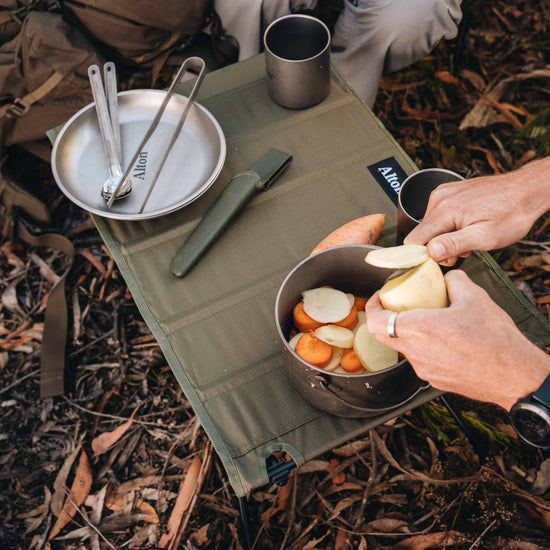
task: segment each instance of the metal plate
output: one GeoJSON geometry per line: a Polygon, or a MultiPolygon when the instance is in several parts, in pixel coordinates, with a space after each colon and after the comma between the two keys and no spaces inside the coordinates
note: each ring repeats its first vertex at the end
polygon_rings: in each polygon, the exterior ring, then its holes
{"type": "MultiPolygon", "coordinates": [[[[222,168],[226,153],[226,143],[221,127],[208,110],[196,103],[191,108],[180,135],[175,143],[143,212],[139,213],[143,201],[187,101],[186,97],[174,93],[156,130],[147,143],[129,175],[133,185],[131,193],[128,197],[115,201],[110,209],[101,195],[101,189],[109,174],[94,103],[84,107],[67,122],[59,134],[53,147],[51,164],[54,177],[62,192],[73,202],[88,211],[105,217],[123,220],[137,220],[157,217],[174,211],[194,201],[212,185],[222,168]]],[[[166,92],[159,90],[133,90],[119,93],[119,113],[122,148],[122,168],[133,156],[161,104],[166,92]]]]}

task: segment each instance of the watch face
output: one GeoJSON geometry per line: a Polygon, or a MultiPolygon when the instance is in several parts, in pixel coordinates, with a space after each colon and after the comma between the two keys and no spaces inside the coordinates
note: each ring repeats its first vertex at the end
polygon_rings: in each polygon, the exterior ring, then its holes
{"type": "Polygon", "coordinates": [[[526,441],[532,445],[542,448],[550,448],[550,416],[546,410],[536,405],[529,403],[517,403],[511,411],[511,420],[514,427],[520,436],[526,441]]]}

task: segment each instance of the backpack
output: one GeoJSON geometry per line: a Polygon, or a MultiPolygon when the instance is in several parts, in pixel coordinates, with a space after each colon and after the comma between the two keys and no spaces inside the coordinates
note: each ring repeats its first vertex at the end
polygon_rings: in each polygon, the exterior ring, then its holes
{"type": "Polygon", "coordinates": [[[46,131],[67,121],[73,114],[93,100],[86,71],[89,65],[102,63],[107,59],[112,60],[128,73],[139,68],[153,68],[153,81],[170,54],[184,51],[209,24],[212,29],[212,48],[221,54],[215,59],[219,67],[237,60],[238,48],[225,35],[213,8],[213,0],[162,0],[158,2],[151,0],[58,0],[0,0],[0,159],[6,147],[18,144],[49,161],[49,147],[45,139],[46,131]]]}
{"type": "Polygon", "coordinates": [[[74,259],[74,249],[69,239],[55,232],[45,231],[50,218],[48,210],[40,200],[21,187],[6,167],[6,151],[12,146],[21,147],[49,163],[52,146],[46,137],[48,131],[63,124],[80,109],[93,101],[87,71],[91,64],[102,64],[107,58],[127,68],[150,67],[156,75],[172,53],[185,53],[206,26],[211,25],[211,38],[206,44],[210,52],[215,51],[212,61],[220,66],[237,60],[238,48],[225,36],[213,9],[213,0],[147,0],[0,0],[0,232],[3,240],[21,240],[33,247],[47,247],[59,250],[65,258],[63,271],[50,293],[45,313],[41,359],[41,397],[47,397],[64,394],[64,371],[67,324],[67,309],[64,285],[74,259]]]}

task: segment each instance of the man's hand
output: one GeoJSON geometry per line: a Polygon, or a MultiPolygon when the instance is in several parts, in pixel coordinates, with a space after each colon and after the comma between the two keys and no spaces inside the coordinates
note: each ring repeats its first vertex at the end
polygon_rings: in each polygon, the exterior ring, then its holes
{"type": "Polygon", "coordinates": [[[453,265],[459,256],[466,257],[474,250],[491,250],[507,246],[524,237],[538,217],[550,207],[550,158],[528,164],[520,170],[501,175],[483,177],[457,182],[453,182],[441,185],[431,195],[423,221],[405,238],[405,243],[414,244],[427,244],[429,254],[434,260],[447,265],[453,265]]]}
{"type": "Polygon", "coordinates": [[[420,378],[441,390],[458,393],[477,400],[496,403],[509,410],[518,398],[523,397],[538,388],[550,372],[550,357],[527,339],[517,328],[508,314],[494,303],[484,289],[473,283],[462,270],[454,270],[445,275],[450,301],[449,308],[409,310],[399,313],[395,325],[396,338],[390,338],[386,331],[390,312],[382,307],[377,293],[367,302],[366,311],[368,328],[380,341],[405,355],[420,378]]]}

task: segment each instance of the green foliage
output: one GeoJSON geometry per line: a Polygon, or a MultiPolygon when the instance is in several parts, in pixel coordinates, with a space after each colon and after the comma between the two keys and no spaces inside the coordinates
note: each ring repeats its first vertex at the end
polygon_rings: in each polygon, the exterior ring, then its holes
{"type": "MultiPolygon", "coordinates": [[[[421,406],[420,411],[422,418],[429,429],[440,439],[446,442],[450,441],[458,435],[463,435],[463,431],[449,412],[446,407],[431,401],[421,406]]],[[[464,422],[470,426],[475,432],[491,444],[503,447],[516,443],[516,441],[490,423],[486,422],[467,414],[463,413],[464,422]]]]}

